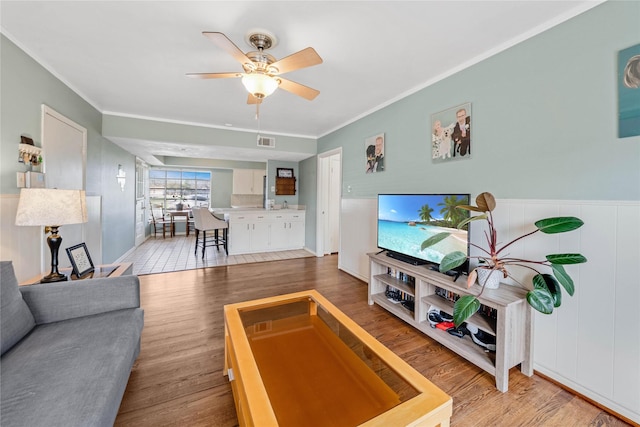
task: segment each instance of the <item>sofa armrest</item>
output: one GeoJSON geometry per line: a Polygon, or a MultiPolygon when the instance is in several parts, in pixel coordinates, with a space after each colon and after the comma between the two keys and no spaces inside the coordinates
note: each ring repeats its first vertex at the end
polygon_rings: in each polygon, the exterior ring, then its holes
{"type": "Polygon", "coordinates": [[[24,299],[32,313],[37,324],[48,323],[123,309],[140,307],[139,277],[130,275],[111,278],[101,278],[31,285],[19,287],[24,299]]]}

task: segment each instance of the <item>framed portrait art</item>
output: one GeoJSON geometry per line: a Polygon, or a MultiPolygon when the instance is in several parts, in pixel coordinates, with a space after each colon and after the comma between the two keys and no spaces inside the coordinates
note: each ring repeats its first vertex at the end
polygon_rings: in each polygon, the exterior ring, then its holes
{"type": "Polygon", "coordinates": [[[76,277],[81,277],[85,275],[94,271],[94,266],[87,248],[85,242],[68,248],[67,247],[66,251],[72,265],[73,273],[76,277]]]}
{"type": "Polygon", "coordinates": [[[445,162],[456,159],[471,158],[471,103],[466,103],[431,115],[431,152],[432,162],[436,163],[445,162]]]}
{"type": "Polygon", "coordinates": [[[365,139],[365,151],[366,169],[366,173],[375,173],[384,171],[385,135],[382,133],[365,139]]]}
{"type": "Polygon", "coordinates": [[[618,52],[618,137],[622,138],[640,135],[640,44],[638,44],[618,52]]]}

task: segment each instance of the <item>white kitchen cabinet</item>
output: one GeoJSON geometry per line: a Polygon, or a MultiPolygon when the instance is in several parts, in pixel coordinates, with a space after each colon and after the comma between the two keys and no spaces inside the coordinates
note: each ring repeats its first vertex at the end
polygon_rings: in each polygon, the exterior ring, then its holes
{"type": "Polygon", "coordinates": [[[264,170],[250,169],[233,169],[233,194],[238,194],[263,195],[263,178],[266,174],[264,170]]]}
{"type": "Polygon", "coordinates": [[[305,211],[294,211],[278,210],[276,211],[263,211],[256,213],[233,212],[229,214],[229,254],[233,255],[237,254],[297,249],[304,248],[305,230],[305,211]]]}

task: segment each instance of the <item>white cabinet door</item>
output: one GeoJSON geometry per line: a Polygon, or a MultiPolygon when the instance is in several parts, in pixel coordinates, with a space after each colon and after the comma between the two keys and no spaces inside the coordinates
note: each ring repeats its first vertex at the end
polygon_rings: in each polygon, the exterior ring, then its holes
{"type": "Polygon", "coordinates": [[[233,182],[232,186],[233,190],[233,194],[252,194],[253,180],[253,170],[249,169],[233,169],[233,182]]]}
{"type": "Polygon", "coordinates": [[[303,248],[305,243],[305,225],[304,221],[293,221],[289,223],[289,233],[290,239],[289,244],[291,247],[296,249],[303,248]]]}
{"type": "Polygon", "coordinates": [[[297,249],[303,248],[305,243],[305,212],[298,212],[296,213],[290,214],[290,217],[288,225],[288,247],[297,249]]]}
{"type": "Polygon", "coordinates": [[[263,194],[263,176],[265,176],[265,170],[249,169],[233,169],[233,194],[242,194],[259,195],[263,194]]]}
{"type": "Polygon", "coordinates": [[[266,171],[262,170],[253,170],[253,174],[252,193],[250,194],[261,195],[264,193],[263,177],[266,175],[266,171]]]}
{"type": "Polygon", "coordinates": [[[261,252],[270,250],[270,223],[266,221],[257,221],[252,224],[251,237],[251,252],[261,252]]]}
{"type": "Polygon", "coordinates": [[[270,248],[273,250],[277,250],[286,249],[290,245],[289,238],[289,216],[281,213],[272,213],[271,230],[271,243],[270,248]]]}
{"type": "Polygon", "coordinates": [[[251,251],[251,231],[252,225],[248,218],[242,214],[238,216],[230,216],[229,223],[229,231],[228,239],[229,237],[228,249],[230,254],[237,254],[246,253],[251,251]]]}

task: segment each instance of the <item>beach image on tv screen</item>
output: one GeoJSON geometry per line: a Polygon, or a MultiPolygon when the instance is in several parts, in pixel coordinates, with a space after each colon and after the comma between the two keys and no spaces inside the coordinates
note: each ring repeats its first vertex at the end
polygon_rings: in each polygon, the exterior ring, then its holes
{"type": "Polygon", "coordinates": [[[466,254],[468,242],[468,228],[457,229],[457,225],[469,216],[469,211],[462,209],[457,209],[456,206],[469,204],[468,195],[402,195],[381,194],[378,198],[378,247],[438,264],[447,253],[454,251],[460,251],[466,254]],[[444,231],[452,232],[452,235],[432,247],[421,250],[421,246],[424,241],[433,235],[444,231]]]}

